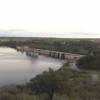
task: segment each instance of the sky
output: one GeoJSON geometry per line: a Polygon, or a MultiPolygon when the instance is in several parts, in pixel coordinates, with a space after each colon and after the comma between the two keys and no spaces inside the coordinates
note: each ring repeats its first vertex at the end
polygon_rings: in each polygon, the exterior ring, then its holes
{"type": "Polygon", "coordinates": [[[100,0],[0,0],[0,36],[13,36],[38,37],[52,37],[71,38],[100,38],[100,0]]]}

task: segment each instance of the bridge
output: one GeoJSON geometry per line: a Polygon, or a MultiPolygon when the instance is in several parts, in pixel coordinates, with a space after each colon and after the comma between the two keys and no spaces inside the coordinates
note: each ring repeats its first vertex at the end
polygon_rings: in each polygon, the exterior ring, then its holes
{"type": "Polygon", "coordinates": [[[40,55],[44,55],[50,57],[62,59],[75,60],[76,60],[86,55],[75,54],[63,52],[53,51],[40,49],[28,48],[28,46],[18,46],[16,47],[17,51],[26,52],[27,55],[34,56],[38,56],[38,53],[40,55]]]}

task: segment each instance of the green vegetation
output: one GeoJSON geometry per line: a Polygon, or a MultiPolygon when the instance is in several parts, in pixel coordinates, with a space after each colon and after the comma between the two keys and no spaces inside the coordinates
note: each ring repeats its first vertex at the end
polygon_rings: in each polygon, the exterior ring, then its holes
{"type": "Polygon", "coordinates": [[[78,78],[77,79],[81,78],[79,79],[82,79],[89,78],[91,81],[91,76],[86,73],[88,72],[84,71],[80,71],[76,70],[70,68],[69,62],[65,63],[63,66],[63,70],[66,71],[67,71],[68,75],[68,77],[70,80],[78,78]]]}
{"type": "Polygon", "coordinates": [[[9,86],[1,87],[0,90],[0,100],[39,100],[37,95],[30,94],[30,95],[26,93],[27,91],[28,92],[28,88],[27,90],[26,92],[25,86],[24,87],[22,91],[16,86],[15,85],[11,85],[9,86]]]}
{"type": "Polygon", "coordinates": [[[62,68],[57,71],[52,70],[54,69],[49,69],[48,71],[44,71],[44,72],[31,79],[29,83],[28,82],[26,86],[24,85],[18,85],[16,86],[14,85],[2,87],[0,89],[0,100],[100,100],[100,94],[99,96],[100,90],[100,81],[98,80],[97,82],[93,83],[91,80],[91,76],[89,76],[87,72],[81,72],[70,68],[69,63],[67,63],[63,65],[62,68]],[[52,98],[50,98],[50,96],[52,93],[52,98]],[[63,71],[62,69],[63,67],[63,71]]]}
{"type": "Polygon", "coordinates": [[[66,85],[64,84],[68,81],[67,74],[68,73],[63,72],[62,74],[61,71],[55,71],[52,69],[50,67],[48,72],[46,71],[45,70],[42,74],[36,75],[36,77],[31,79],[30,81],[31,82],[27,84],[29,88],[34,92],[32,93],[37,93],[35,94],[40,93],[47,93],[50,97],[51,100],[52,100],[52,98],[54,94],[54,93],[58,93],[61,92],[62,89],[65,88],[66,85]],[[64,77],[65,76],[67,77],[64,77]]]}
{"type": "Polygon", "coordinates": [[[3,39],[6,41],[3,41],[0,42],[0,46],[9,46],[15,48],[18,44],[18,46],[22,46],[26,45],[30,47],[33,45],[40,49],[53,50],[62,52],[66,52],[70,53],[69,52],[73,53],[82,54],[86,54],[86,55],[90,52],[96,50],[100,50],[99,47],[100,45],[97,43],[90,41],[90,39],[75,39],[59,38],[38,38],[34,37],[34,38],[32,37],[30,38],[20,37],[19,38],[15,37],[17,38],[13,37],[5,38],[4,36],[4,38],[2,36],[1,40],[3,39]],[[6,39],[8,40],[10,41],[7,41],[6,40],[6,39]]]}
{"type": "Polygon", "coordinates": [[[87,56],[83,57],[78,60],[76,66],[77,64],[77,67],[84,69],[98,70],[100,70],[100,56],[99,55],[97,56],[87,56]]]}

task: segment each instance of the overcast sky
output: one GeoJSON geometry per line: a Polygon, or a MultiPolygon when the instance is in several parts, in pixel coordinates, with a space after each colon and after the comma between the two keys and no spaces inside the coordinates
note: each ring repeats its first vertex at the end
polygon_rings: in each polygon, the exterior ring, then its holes
{"type": "Polygon", "coordinates": [[[100,0],[0,0],[0,36],[35,36],[40,37],[38,36],[47,37],[65,37],[82,38],[86,37],[93,38],[100,38],[100,0]]]}

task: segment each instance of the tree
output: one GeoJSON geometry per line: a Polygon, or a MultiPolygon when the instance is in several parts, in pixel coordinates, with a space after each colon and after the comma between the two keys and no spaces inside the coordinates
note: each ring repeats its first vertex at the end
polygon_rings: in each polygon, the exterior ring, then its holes
{"type": "Polygon", "coordinates": [[[52,98],[55,92],[56,93],[60,91],[62,90],[60,89],[62,89],[64,85],[62,84],[64,83],[63,79],[66,80],[64,75],[64,78],[62,78],[63,74],[62,76],[60,72],[62,71],[58,72],[60,71],[54,71],[53,69],[49,68],[49,71],[45,71],[41,74],[35,76],[37,77],[31,79],[30,81],[31,82],[27,84],[28,88],[29,86],[31,90],[35,93],[47,93],[50,97],[51,100],[52,100],[52,98]]]}

